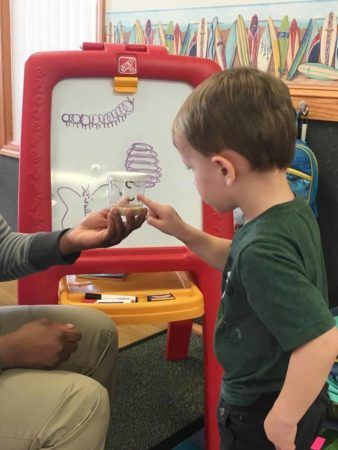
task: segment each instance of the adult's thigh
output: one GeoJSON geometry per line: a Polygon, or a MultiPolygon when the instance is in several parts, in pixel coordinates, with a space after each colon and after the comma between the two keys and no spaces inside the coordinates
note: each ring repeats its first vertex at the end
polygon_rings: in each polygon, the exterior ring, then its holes
{"type": "Polygon", "coordinates": [[[116,328],[110,317],[98,310],[85,308],[60,305],[46,305],[28,306],[23,305],[19,306],[5,307],[0,308],[0,335],[12,332],[29,322],[42,318],[65,323],[72,323],[80,330],[82,337],[78,345],[77,351],[71,355],[70,359],[61,364],[58,368],[62,370],[67,370],[87,375],[97,380],[109,390],[113,389],[116,372],[116,361],[118,350],[118,341],[116,328]]]}
{"type": "Polygon", "coordinates": [[[64,371],[47,371],[16,369],[4,371],[0,377],[0,448],[8,450],[35,450],[39,449],[72,450],[103,450],[110,412],[107,390],[94,380],[82,375],[64,371]]]}

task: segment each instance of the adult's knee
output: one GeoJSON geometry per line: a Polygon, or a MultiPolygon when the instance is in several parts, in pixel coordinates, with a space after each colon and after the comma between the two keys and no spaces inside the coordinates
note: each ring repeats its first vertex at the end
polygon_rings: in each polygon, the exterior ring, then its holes
{"type": "Polygon", "coordinates": [[[79,345],[85,345],[86,351],[93,350],[94,348],[103,350],[105,353],[108,346],[111,351],[117,352],[118,344],[118,335],[116,327],[111,318],[106,314],[96,309],[92,308],[61,306],[62,310],[58,314],[67,315],[63,320],[73,324],[80,330],[82,337],[79,345]]]}
{"type": "Polygon", "coordinates": [[[106,389],[98,382],[88,377],[78,374],[73,376],[74,381],[68,388],[68,395],[66,394],[62,405],[54,415],[52,420],[55,424],[46,424],[45,434],[52,430],[55,432],[47,438],[49,441],[59,445],[63,443],[73,442],[75,448],[80,448],[74,443],[79,440],[83,441],[83,448],[91,448],[86,446],[84,436],[97,436],[98,440],[104,441],[109,423],[110,415],[110,409],[108,393],[106,389]]]}
{"type": "Polygon", "coordinates": [[[112,319],[106,314],[100,311],[95,309],[91,309],[90,311],[86,310],[87,315],[86,319],[90,324],[92,329],[96,330],[99,335],[104,337],[107,342],[109,342],[109,346],[111,351],[117,352],[118,346],[118,334],[116,326],[112,319]]]}
{"type": "Polygon", "coordinates": [[[88,308],[76,307],[76,321],[81,322],[92,328],[110,333],[113,337],[117,338],[117,332],[115,324],[111,318],[106,314],[99,310],[92,308],[88,308]]]}

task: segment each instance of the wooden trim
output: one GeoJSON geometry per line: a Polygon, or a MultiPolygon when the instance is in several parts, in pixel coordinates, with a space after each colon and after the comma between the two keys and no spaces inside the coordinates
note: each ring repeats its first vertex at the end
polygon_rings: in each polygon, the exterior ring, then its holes
{"type": "Polygon", "coordinates": [[[97,27],[96,34],[98,43],[99,42],[104,42],[105,32],[104,33],[105,21],[105,8],[106,4],[105,0],[97,0],[97,27]]]}
{"type": "Polygon", "coordinates": [[[0,148],[0,155],[1,155],[13,158],[19,159],[20,155],[20,147],[17,145],[11,144],[7,144],[0,148]]]}
{"type": "Polygon", "coordinates": [[[325,83],[320,84],[296,84],[288,83],[289,88],[294,107],[299,111],[299,105],[302,100],[306,103],[309,110],[309,114],[308,118],[314,120],[338,122],[338,82],[336,87],[330,83],[330,84],[325,85],[325,83]]]}
{"type": "Polygon", "coordinates": [[[0,5],[0,147],[9,144],[12,140],[13,135],[12,120],[12,98],[11,75],[11,53],[10,30],[10,4],[9,0],[1,0],[0,5]]]}

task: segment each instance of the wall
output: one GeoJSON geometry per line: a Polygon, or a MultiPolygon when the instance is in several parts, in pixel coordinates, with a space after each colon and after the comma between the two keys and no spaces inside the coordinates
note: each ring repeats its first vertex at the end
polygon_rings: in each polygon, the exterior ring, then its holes
{"type": "Polygon", "coordinates": [[[57,1],[35,0],[11,0],[11,53],[12,79],[13,141],[19,144],[21,132],[21,117],[24,74],[24,64],[28,57],[35,52],[61,50],[78,50],[84,41],[95,41],[96,27],[96,0],[61,0],[57,1]]]}
{"type": "Polygon", "coordinates": [[[318,205],[319,207],[319,221],[328,276],[330,301],[331,305],[338,305],[338,241],[337,237],[338,231],[338,123],[328,122],[314,121],[309,123],[308,132],[308,143],[316,155],[318,161],[319,175],[318,205]]]}
{"type": "Polygon", "coordinates": [[[13,229],[16,229],[17,223],[17,208],[18,186],[18,159],[12,158],[5,156],[0,156],[0,214],[2,214],[13,229]]]}
{"type": "MultiPolygon", "coordinates": [[[[242,4],[240,5],[258,3],[257,1],[249,0],[241,0],[240,2],[237,0],[169,0],[162,0],[159,5],[158,0],[144,0],[141,7],[139,2],[135,0],[125,0],[121,1],[111,0],[106,0],[106,11],[133,11],[142,10],[142,11],[155,9],[170,9],[192,7],[196,8],[199,7],[228,6],[242,4]]],[[[260,0],[258,4],[288,3],[288,0],[260,0]]],[[[304,2],[308,0],[300,0],[304,2]]]]}

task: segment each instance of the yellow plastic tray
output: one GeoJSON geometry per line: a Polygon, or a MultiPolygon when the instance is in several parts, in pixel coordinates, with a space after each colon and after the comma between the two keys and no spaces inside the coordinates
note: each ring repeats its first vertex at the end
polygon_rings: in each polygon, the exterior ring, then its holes
{"type": "Polygon", "coordinates": [[[130,273],[124,279],[102,278],[85,278],[75,275],[68,275],[60,280],[59,287],[59,303],[65,305],[75,305],[98,309],[111,316],[116,323],[121,324],[157,322],[170,322],[195,318],[204,315],[204,303],[202,293],[193,282],[188,272],[161,272],[149,273],[130,273]],[[120,295],[132,295],[138,297],[138,302],[129,304],[108,304],[88,303],[84,301],[85,292],[120,295]],[[157,301],[147,301],[147,295],[171,293],[176,299],[157,301]]]}

